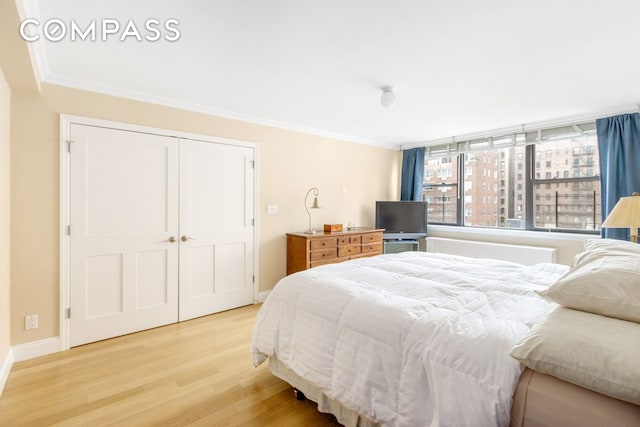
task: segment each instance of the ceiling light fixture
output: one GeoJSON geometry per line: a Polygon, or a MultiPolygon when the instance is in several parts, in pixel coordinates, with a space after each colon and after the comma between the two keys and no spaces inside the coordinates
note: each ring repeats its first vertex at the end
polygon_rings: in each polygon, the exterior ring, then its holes
{"type": "Polygon", "coordinates": [[[390,108],[394,105],[396,97],[393,86],[385,86],[383,87],[382,88],[382,93],[380,101],[383,107],[390,108]]]}

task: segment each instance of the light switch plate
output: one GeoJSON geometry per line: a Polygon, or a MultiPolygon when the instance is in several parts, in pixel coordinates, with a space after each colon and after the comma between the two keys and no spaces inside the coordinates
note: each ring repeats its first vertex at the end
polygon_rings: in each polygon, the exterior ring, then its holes
{"type": "Polygon", "coordinates": [[[278,207],[279,206],[270,204],[266,206],[266,214],[269,215],[273,215],[278,214],[278,207]]]}

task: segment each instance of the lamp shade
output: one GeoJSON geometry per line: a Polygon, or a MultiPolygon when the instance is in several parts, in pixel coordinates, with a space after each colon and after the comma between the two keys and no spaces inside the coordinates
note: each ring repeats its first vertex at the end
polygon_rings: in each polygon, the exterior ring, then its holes
{"type": "Polygon", "coordinates": [[[638,229],[640,226],[640,193],[634,192],[632,196],[619,198],[619,200],[605,220],[602,225],[603,228],[630,228],[630,240],[637,243],[638,229]]]}
{"type": "Polygon", "coordinates": [[[623,228],[640,227],[640,193],[634,192],[632,196],[624,197],[620,198],[601,226],[607,228],[623,228]]]}

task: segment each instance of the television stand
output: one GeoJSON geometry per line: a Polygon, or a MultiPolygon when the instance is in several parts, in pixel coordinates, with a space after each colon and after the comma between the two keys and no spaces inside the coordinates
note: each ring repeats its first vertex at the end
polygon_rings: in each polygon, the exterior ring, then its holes
{"type": "Polygon", "coordinates": [[[383,233],[383,253],[396,253],[408,251],[426,251],[426,233],[383,233]]]}
{"type": "Polygon", "coordinates": [[[419,251],[419,242],[416,240],[385,240],[383,243],[383,254],[394,253],[398,253],[408,251],[419,251]]]}

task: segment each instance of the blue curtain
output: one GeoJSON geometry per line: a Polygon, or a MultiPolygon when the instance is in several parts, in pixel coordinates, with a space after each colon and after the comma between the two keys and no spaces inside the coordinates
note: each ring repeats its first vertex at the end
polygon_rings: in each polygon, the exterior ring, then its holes
{"type": "Polygon", "coordinates": [[[403,155],[401,179],[401,200],[422,200],[422,189],[424,170],[425,147],[419,147],[403,151],[403,155]]]}
{"type": "MultiPolygon", "coordinates": [[[[596,120],[597,137],[600,160],[601,203],[602,221],[606,218],[621,197],[629,196],[635,191],[640,192],[640,113],[613,116],[596,120]]],[[[628,240],[629,230],[621,228],[602,228],[602,237],[628,240]]]]}

